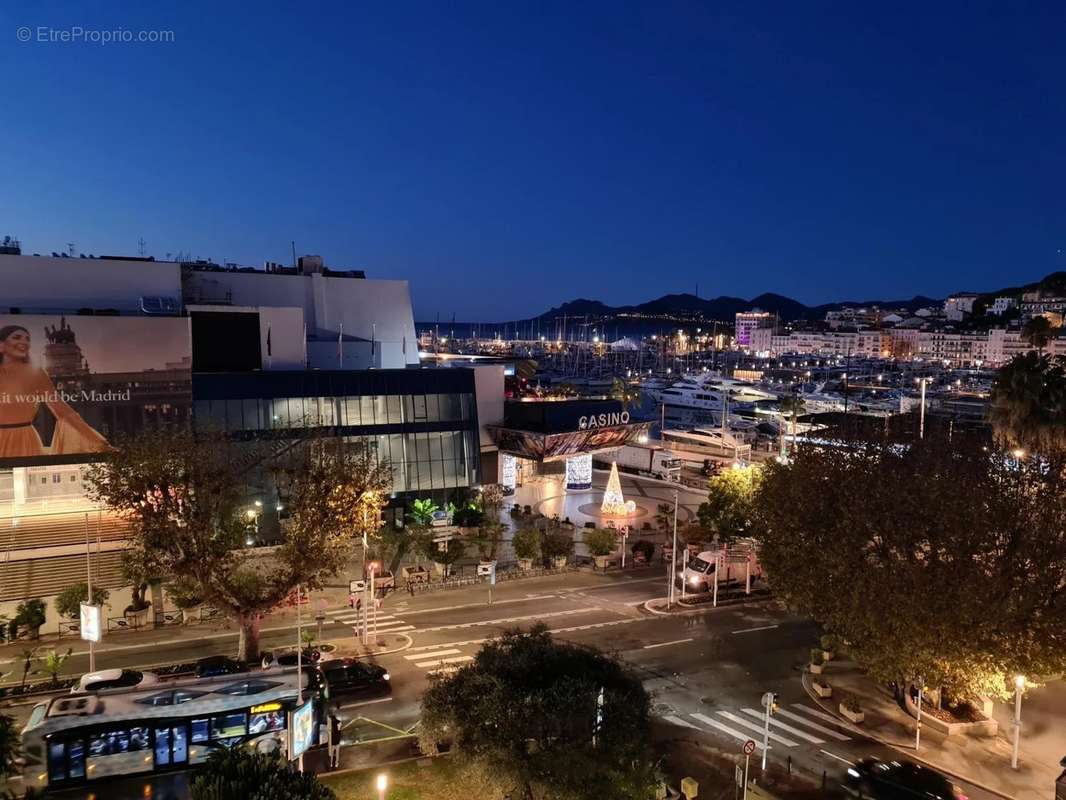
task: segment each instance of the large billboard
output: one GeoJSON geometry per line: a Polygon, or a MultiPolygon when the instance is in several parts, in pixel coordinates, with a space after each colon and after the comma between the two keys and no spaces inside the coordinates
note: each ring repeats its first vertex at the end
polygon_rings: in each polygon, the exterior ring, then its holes
{"type": "Polygon", "coordinates": [[[23,466],[84,461],[107,451],[117,436],[135,434],[147,424],[189,418],[191,406],[191,338],[188,318],[150,317],[33,315],[0,315],[0,466],[23,466]]]}

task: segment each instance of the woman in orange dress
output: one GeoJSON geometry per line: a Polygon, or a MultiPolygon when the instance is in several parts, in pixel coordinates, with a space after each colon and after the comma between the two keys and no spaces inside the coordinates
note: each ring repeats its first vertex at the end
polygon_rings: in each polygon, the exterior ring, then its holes
{"type": "Polygon", "coordinates": [[[56,394],[54,383],[44,370],[31,364],[29,355],[31,338],[28,330],[22,326],[13,325],[0,328],[0,458],[27,457],[104,451],[109,449],[106,439],[85,422],[73,408],[56,394]],[[32,423],[41,403],[45,403],[57,420],[51,448],[46,449],[32,423]]]}

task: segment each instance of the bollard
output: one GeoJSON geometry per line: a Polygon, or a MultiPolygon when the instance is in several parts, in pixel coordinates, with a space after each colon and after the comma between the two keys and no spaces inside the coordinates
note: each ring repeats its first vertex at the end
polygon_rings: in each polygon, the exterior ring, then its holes
{"type": "Polygon", "coordinates": [[[827,785],[827,774],[825,770],[823,770],[822,779],[822,788],[824,791],[827,785]]]}
{"type": "Polygon", "coordinates": [[[792,775],[792,759],[790,754],[787,759],[787,769],[788,775],[792,775]]]}

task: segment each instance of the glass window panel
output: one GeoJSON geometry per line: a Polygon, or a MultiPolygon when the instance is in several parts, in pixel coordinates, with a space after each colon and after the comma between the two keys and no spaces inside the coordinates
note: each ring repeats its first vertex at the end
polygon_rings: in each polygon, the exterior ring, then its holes
{"type": "Polygon", "coordinates": [[[371,425],[376,424],[375,407],[375,397],[371,396],[362,396],[358,398],[360,407],[361,421],[361,425],[371,425]]]}
{"type": "Polygon", "coordinates": [[[202,719],[195,719],[191,721],[191,738],[192,742],[197,743],[206,742],[208,739],[208,719],[204,718],[202,719]]]}
{"type": "Polygon", "coordinates": [[[401,410],[401,398],[396,395],[387,395],[388,419],[389,423],[396,424],[403,422],[401,410]]]}
{"type": "Polygon", "coordinates": [[[241,430],[243,427],[243,419],[242,400],[226,400],[227,430],[241,430]]]}
{"type": "Polygon", "coordinates": [[[84,739],[79,739],[68,742],[68,776],[73,779],[83,778],[85,775],[85,744],[84,739]]]}
{"type": "Polygon", "coordinates": [[[373,406],[374,420],[375,424],[386,424],[388,421],[388,416],[386,402],[386,397],[382,395],[373,396],[373,406]]]}
{"type": "Polygon", "coordinates": [[[438,397],[435,393],[423,396],[426,404],[426,421],[437,421],[440,419],[438,397]]]}
{"type": "Polygon", "coordinates": [[[227,738],[246,735],[247,713],[243,712],[234,712],[236,713],[222,714],[213,716],[210,723],[212,739],[227,738]]]}
{"type": "Polygon", "coordinates": [[[428,434],[421,433],[419,434],[415,434],[416,454],[416,459],[421,462],[431,460],[428,438],[428,434]]]}
{"type": "Polygon", "coordinates": [[[358,397],[344,397],[345,417],[344,424],[349,425],[362,425],[360,417],[360,405],[358,397]]]}
{"type": "Polygon", "coordinates": [[[170,732],[169,728],[156,728],[155,733],[155,743],[154,752],[156,765],[166,765],[170,763],[170,732]]]}
{"type": "Polygon", "coordinates": [[[459,395],[453,394],[443,394],[438,397],[440,408],[440,421],[457,421],[462,419],[462,415],[461,404],[459,395]]]}
{"type": "Polygon", "coordinates": [[[261,421],[259,418],[259,403],[258,399],[244,399],[243,404],[244,429],[249,430],[259,430],[261,427],[261,421]]]}
{"type": "Polygon", "coordinates": [[[49,779],[52,781],[64,780],[66,776],[66,751],[65,742],[52,740],[48,745],[48,765],[49,779]]]}
{"type": "Polygon", "coordinates": [[[270,712],[252,714],[250,718],[249,727],[249,735],[254,735],[270,731],[279,731],[285,728],[285,711],[274,711],[270,712]]]}
{"type": "Polygon", "coordinates": [[[410,402],[413,408],[413,412],[409,418],[414,421],[425,421],[428,419],[427,414],[427,397],[424,395],[408,396],[404,399],[410,402]]]}

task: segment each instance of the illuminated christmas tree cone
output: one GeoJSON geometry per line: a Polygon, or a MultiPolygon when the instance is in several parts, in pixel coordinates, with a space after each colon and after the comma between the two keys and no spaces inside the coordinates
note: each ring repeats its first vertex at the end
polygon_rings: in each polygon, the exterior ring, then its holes
{"type": "Polygon", "coordinates": [[[616,463],[612,462],[612,466],[601,507],[601,514],[605,516],[628,516],[631,512],[631,508],[625,501],[621,489],[619,475],[616,463]]]}

